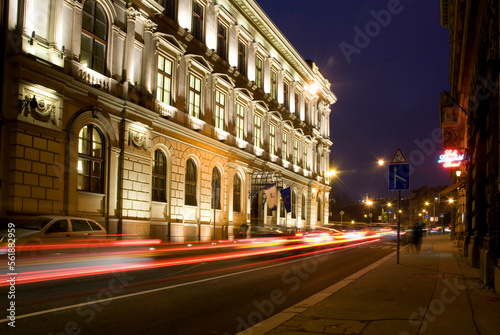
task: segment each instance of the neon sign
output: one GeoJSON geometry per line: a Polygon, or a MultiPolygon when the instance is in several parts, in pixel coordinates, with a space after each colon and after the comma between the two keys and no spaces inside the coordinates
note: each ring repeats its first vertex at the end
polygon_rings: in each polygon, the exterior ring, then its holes
{"type": "Polygon", "coordinates": [[[453,168],[460,167],[465,155],[463,154],[459,154],[458,150],[448,149],[446,149],[444,154],[440,155],[439,158],[438,163],[443,164],[444,169],[445,168],[453,168]]]}

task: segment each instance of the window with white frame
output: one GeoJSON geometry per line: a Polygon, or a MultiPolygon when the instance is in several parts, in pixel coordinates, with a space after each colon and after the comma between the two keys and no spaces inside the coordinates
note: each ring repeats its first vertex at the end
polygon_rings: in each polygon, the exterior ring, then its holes
{"type": "Polygon", "coordinates": [[[166,58],[159,54],[158,59],[158,67],[157,90],[157,99],[164,103],[171,104],[172,88],[172,61],[166,58]]]}
{"type": "Polygon", "coordinates": [[[283,132],[282,135],[282,144],[281,148],[282,154],[282,159],[286,161],[288,160],[288,134],[287,132],[283,132]]]}
{"type": "Polygon", "coordinates": [[[302,196],[302,200],[301,213],[301,219],[304,220],[306,219],[306,196],[303,192],[302,196]]]}
{"type": "Polygon", "coordinates": [[[247,54],[247,45],[243,42],[240,40],[238,43],[238,72],[239,72],[244,76],[248,75],[247,74],[246,67],[247,62],[246,58],[247,54]]]}
{"type": "Polygon", "coordinates": [[[304,117],[306,122],[311,125],[311,116],[309,112],[309,101],[305,100],[304,105],[304,117]]]}
{"type": "Polygon", "coordinates": [[[270,79],[271,83],[271,87],[270,94],[272,98],[276,100],[277,98],[277,85],[278,75],[275,69],[272,69],[271,72],[270,79]]]}
{"type": "Polygon", "coordinates": [[[258,56],[256,56],[255,63],[255,68],[256,66],[255,73],[255,83],[258,88],[263,88],[263,59],[258,56]]]}
{"type": "Polygon", "coordinates": [[[237,102],[236,107],[236,112],[237,110],[236,117],[236,124],[235,133],[236,137],[242,140],[246,139],[245,138],[244,131],[245,111],[245,106],[237,102]]]}
{"type": "Polygon", "coordinates": [[[317,122],[316,127],[317,125],[317,129],[321,129],[321,121],[322,115],[321,110],[322,109],[318,108],[317,113],[317,122]]]}
{"type": "Polygon", "coordinates": [[[283,88],[284,98],[283,104],[286,109],[289,110],[290,108],[290,93],[289,88],[290,90],[289,84],[288,82],[284,82],[283,88]]]}
{"type": "Polygon", "coordinates": [[[83,7],[82,16],[81,48],[80,55],[80,62],[85,66],[102,74],[105,74],[106,70],[106,53],[107,45],[108,23],[104,10],[96,1],[86,1],[83,7]]]}
{"type": "Polygon", "coordinates": [[[299,98],[300,100],[300,96],[296,91],[295,94],[294,104],[295,108],[295,114],[298,116],[300,116],[300,103],[299,98]]]}
{"type": "Polygon", "coordinates": [[[254,140],[254,146],[258,148],[261,148],[262,144],[261,145],[262,137],[262,116],[257,114],[254,114],[254,140]]]}
{"type": "Polygon", "coordinates": [[[221,175],[220,170],[216,167],[214,167],[212,173],[212,201],[211,208],[214,209],[221,209],[221,175]]]}
{"type": "Polygon", "coordinates": [[[293,143],[293,163],[294,165],[298,165],[298,144],[299,142],[297,138],[294,138],[293,143]]]}
{"type": "Polygon", "coordinates": [[[308,147],[304,142],[303,149],[302,162],[302,166],[304,170],[307,170],[307,159],[308,147]]]}
{"type": "Polygon", "coordinates": [[[194,37],[200,41],[203,41],[203,28],[204,12],[204,8],[198,1],[194,0],[193,0],[192,5],[192,27],[191,32],[193,36],[194,37]]]}
{"type": "Polygon", "coordinates": [[[104,193],[104,169],[105,165],[104,142],[103,136],[99,129],[92,124],[87,124],[79,131],[78,150],[78,155],[77,170],[78,174],[77,181],[77,190],[82,191],[97,193],[104,193]]]}
{"type": "Polygon", "coordinates": [[[236,212],[241,212],[241,179],[238,174],[234,174],[233,189],[233,211],[236,212]]]}
{"type": "Polygon", "coordinates": [[[152,201],[163,202],[167,202],[167,180],[166,176],[167,172],[167,168],[166,155],[160,150],[158,149],[154,151],[153,163],[152,176],[152,201]]]}
{"type": "Polygon", "coordinates": [[[218,22],[217,35],[217,49],[216,51],[218,56],[224,60],[227,61],[227,27],[222,22],[218,22]]]}
{"type": "Polygon", "coordinates": [[[185,205],[193,206],[197,206],[197,169],[196,164],[193,159],[188,159],[186,164],[185,183],[185,205]]]}
{"type": "Polygon", "coordinates": [[[189,114],[197,118],[200,118],[201,104],[201,79],[194,75],[190,73],[189,88],[189,114]]]}
{"type": "Polygon", "coordinates": [[[317,221],[321,222],[322,220],[323,213],[321,212],[323,211],[322,200],[320,196],[318,196],[317,201],[317,206],[318,210],[317,215],[317,221]]]}
{"type": "Polygon", "coordinates": [[[175,20],[175,13],[177,0],[156,0],[156,2],[160,4],[164,9],[164,14],[168,17],[173,20],[175,20]]]}
{"type": "Polygon", "coordinates": [[[274,124],[270,124],[269,127],[269,154],[274,155],[276,154],[276,127],[274,124]]]}
{"type": "Polygon", "coordinates": [[[223,130],[225,129],[225,113],[226,99],[226,95],[220,91],[216,89],[215,98],[215,127],[220,129],[223,130]]]}

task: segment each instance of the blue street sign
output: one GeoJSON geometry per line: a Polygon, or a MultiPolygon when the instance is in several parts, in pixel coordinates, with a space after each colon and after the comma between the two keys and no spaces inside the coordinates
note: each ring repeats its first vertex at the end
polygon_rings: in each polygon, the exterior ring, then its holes
{"type": "Polygon", "coordinates": [[[390,208],[388,211],[388,214],[392,214],[393,212],[390,208]]]}
{"type": "Polygon", "coordinates": [[[444,213],[440,213],[440,218],[444,218],[445,217],[444,213]]]}
{"type": "Polygon", "coordinates": [[[429,217],[429,215],[425,215],[425,218],[428,219],[429,217]]]}
{"type": "Polygon", "coordinates": [[[409,189],[409,173],[410,171],[409,164],[390,164],[389,167],[389,190],[404,190],[409,189]]]}

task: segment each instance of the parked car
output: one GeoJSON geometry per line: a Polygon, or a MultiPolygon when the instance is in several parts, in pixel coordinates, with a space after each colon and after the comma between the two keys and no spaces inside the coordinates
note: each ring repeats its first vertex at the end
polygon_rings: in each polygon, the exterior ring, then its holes
{"type": "Polygon", "coordinates": [[[254,237],[283,237],[287,236],[286,231],[286,227],[284,227],[276,225],[262,225],[264,226],[256,225],[252,225],[251,228],[251,236],[254,237]]]}
{"type": "MultiPolygon", "coordinates": [[[[16,252],[23,252],[31,255],[39,253],[45,245],[56,245],[61,247],[65,244],[75,245],[85,243],[86,250],[90,246],[95,246],[106,237],[107,232],[105,228],[95,221],[90,219],[78,217],[56,216],[36,216],[25,221],[15,227],[14,235],[16,252]]],[[[0,231],[0,253],[6,253],[9,240],[7,231],[0,231]]]]}

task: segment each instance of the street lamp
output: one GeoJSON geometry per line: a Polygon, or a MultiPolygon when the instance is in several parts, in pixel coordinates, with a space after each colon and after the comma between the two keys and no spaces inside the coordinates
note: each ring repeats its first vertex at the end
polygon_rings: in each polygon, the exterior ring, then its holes
{"type": "Polygon", "coordinates": [[[372,201],[368,200],[366,202],[367,207],[368,205],[369,207],[369,219],[370,224],[372,223],[372,219],[371,206],[373,203],[372,201]]]}
{"type": "MultiPolygon", "coordinates": [[[[381,219],[382,217],[382,222],[384,221],[383,217],[384,219],[383,213],[384,215],[384,208],[382,205],[382,211],[381,215],[382,213],[381,219]]],[[[391,223],[390,222],[389,212],[387,215],[387,223],[391,223]]],[[[393,205],[390,203],[388,203],[386,204],[387,208],[391,207],[393,205]]]]}

